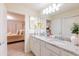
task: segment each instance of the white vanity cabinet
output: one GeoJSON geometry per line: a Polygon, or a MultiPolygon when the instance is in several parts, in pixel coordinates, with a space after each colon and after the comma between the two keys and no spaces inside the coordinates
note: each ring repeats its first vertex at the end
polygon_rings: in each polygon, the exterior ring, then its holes
{"type": "MultiPolygon", "coordinates": [[[[76,55],[64,49],[58,47],[54,45],[48,44],[46,42],[46,49],[51,51],[50,52],[50,54],[49,52],[50,56],[54,55],[52,56],[72,56],[76,55]]],[[[47,54],[48,54],[48,53],[47,52],[47,54]]]]}
{"type": "Polygon", "coordinates": [[[40,56],[40,40],[34,37],[33,36],[30,40],[30,46],[31,50],[35,55],[40,56]]]}
{"type": "Polygon", "coordinates": [[[65,50],[61,50],[61,56],[74,56],[76,55],[65,50]]]}
{"type": "Polygon", "coordinates": [[[76,55],[71,52],[62,48],[61,48],[58,46],[54,44],[52,44],[41,39],[40,38],[32,37],[30,40],[30,47],[32,52],[37,56],[72,56],[76,55]]]}
{"type": "Polygon", "coordinates": [[[41,56],[39,55],[44,56],[46,55],[45,51],[46,52],[45,48],[46,50],[45,46],[45,42],[37,38],[33,37],[30,39],[30,48],[33,53],[37,56],[41,56]]]}
{"type": "Polygon", "coordinates": [[[41,44],[40,42],[41,47],[41,51],[39,52],[41,52],[41,56],[45,56],[46,54],[46,42],[45,42],[41,40],[41,44]]]}
{"type": "MultiPolygon", "coordinates": [[[[48,43],[46,43],[46,49],[51,51],[51,55],[57,56],[58,55],[59,57],[60,53],[60,49],[59,48],[52,45],[48,43]]],[[[47,52],[47,54],[48,54],[48,53],[47,52]]]]}
{"type": "Polygon", "coordinates": [[[33,44],[37,44],[35,46],[35,54],[38,56],[40,56],[40,48],[41,50],[40,44],[40,40],[36,38],[35,39],[36,42],[33,44]]]}
{"type": "Polygon", "coordinates": [[[57,54],[53,52],[49,49],[46,49],[46,56],[57,56],[57,54]]]}
{"type": "Polygon", "coordinates": [[[30,39],[30,49],[33,53],[34,51],[34,40],[32,36],[30,39]]]}

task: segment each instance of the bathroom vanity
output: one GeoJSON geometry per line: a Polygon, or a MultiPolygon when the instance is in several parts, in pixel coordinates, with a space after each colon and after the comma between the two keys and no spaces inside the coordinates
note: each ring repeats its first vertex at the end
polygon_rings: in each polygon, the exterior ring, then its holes
{"type": "Polygon", "coordinates": [[[39,36],[33,35],[32,37],[31,35],[30,42],[30,48],[33,53],[37,56],[75,56],[79,55],[79,47],[72,44],[71,42],[57,39],[56,38],[52,38],[43,36],[39,36]]]}

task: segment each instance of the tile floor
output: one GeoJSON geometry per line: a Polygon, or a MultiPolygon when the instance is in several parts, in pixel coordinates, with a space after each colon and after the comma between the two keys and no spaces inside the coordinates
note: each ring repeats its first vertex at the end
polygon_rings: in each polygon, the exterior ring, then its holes
{"type": "Polygon", "coordinates": [[[30,52],[28,53],[24,53],[24,42],[20,42],[16,43],[8,44],[8,56],[32,56],[34,55],[30,52]]]}

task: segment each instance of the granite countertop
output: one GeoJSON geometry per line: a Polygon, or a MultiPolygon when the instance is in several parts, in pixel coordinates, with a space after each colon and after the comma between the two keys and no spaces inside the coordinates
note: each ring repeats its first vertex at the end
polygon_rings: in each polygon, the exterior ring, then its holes
{"type": "Polygon", "coordinates": [[[65,41],[53,38],[42,36],[33,35],[33,37],[35,37],[48,43],[52,45],[54,45],[58,47],[66,50],[75,54],[75,55],[79,55],[79,46],[77,46],[68,41],[65,41]]]}

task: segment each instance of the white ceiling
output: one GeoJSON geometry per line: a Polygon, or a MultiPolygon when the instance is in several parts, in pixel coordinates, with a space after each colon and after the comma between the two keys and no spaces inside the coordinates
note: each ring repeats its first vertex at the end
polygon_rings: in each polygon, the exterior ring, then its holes
{"type": "MultiPolygon", "coordinates": [[[[49,5],[51,4],[49,3],[43,3],[45,4],[41,3],[9,3],[5,4],[6,7],[10,9],[10,8],[21,9],[27,9],[31,11],[37,12],[41,13],[39,12],[43,12],[41,11],[49,5]]],[[[74,9],[79,8],[79,3],[66,3],[62,6],[61,6],[60,10],[57,12],[55,13],[59,13],[63,12],[74,9]]],[[[55,14],[54,12],[53,14],[55,14]]],[[[20,9],[20,11],[21,11],[21,10],[20,9]]]]}
{"type": "Polygon", "coordinates": [[[32,10],[39,11],[43,9],[45,7],[49,5],[50,4],[45,3],[47,4],[43,3],[31,3],[23,4],[23,3],[19,5],[23,5],[27,8],[32,10]]]}
{"type": "Polygon", "coordinates": [[[15,9],[13,8],[18,9],[26,9],[32,11],[39,12],[40,11],[45,7],[49,5],[48,3],[6,3],[5,6],[9,9],[15,9]]]}
{"type": "Polygon", "coordinates": [[[59,11],[58,11],[52,14],[54,15],[59,14],[63,12],[70,11],[77,9],[79,9],[79,3],[67,3],[63,4],[60,8],[59,11]]]}

